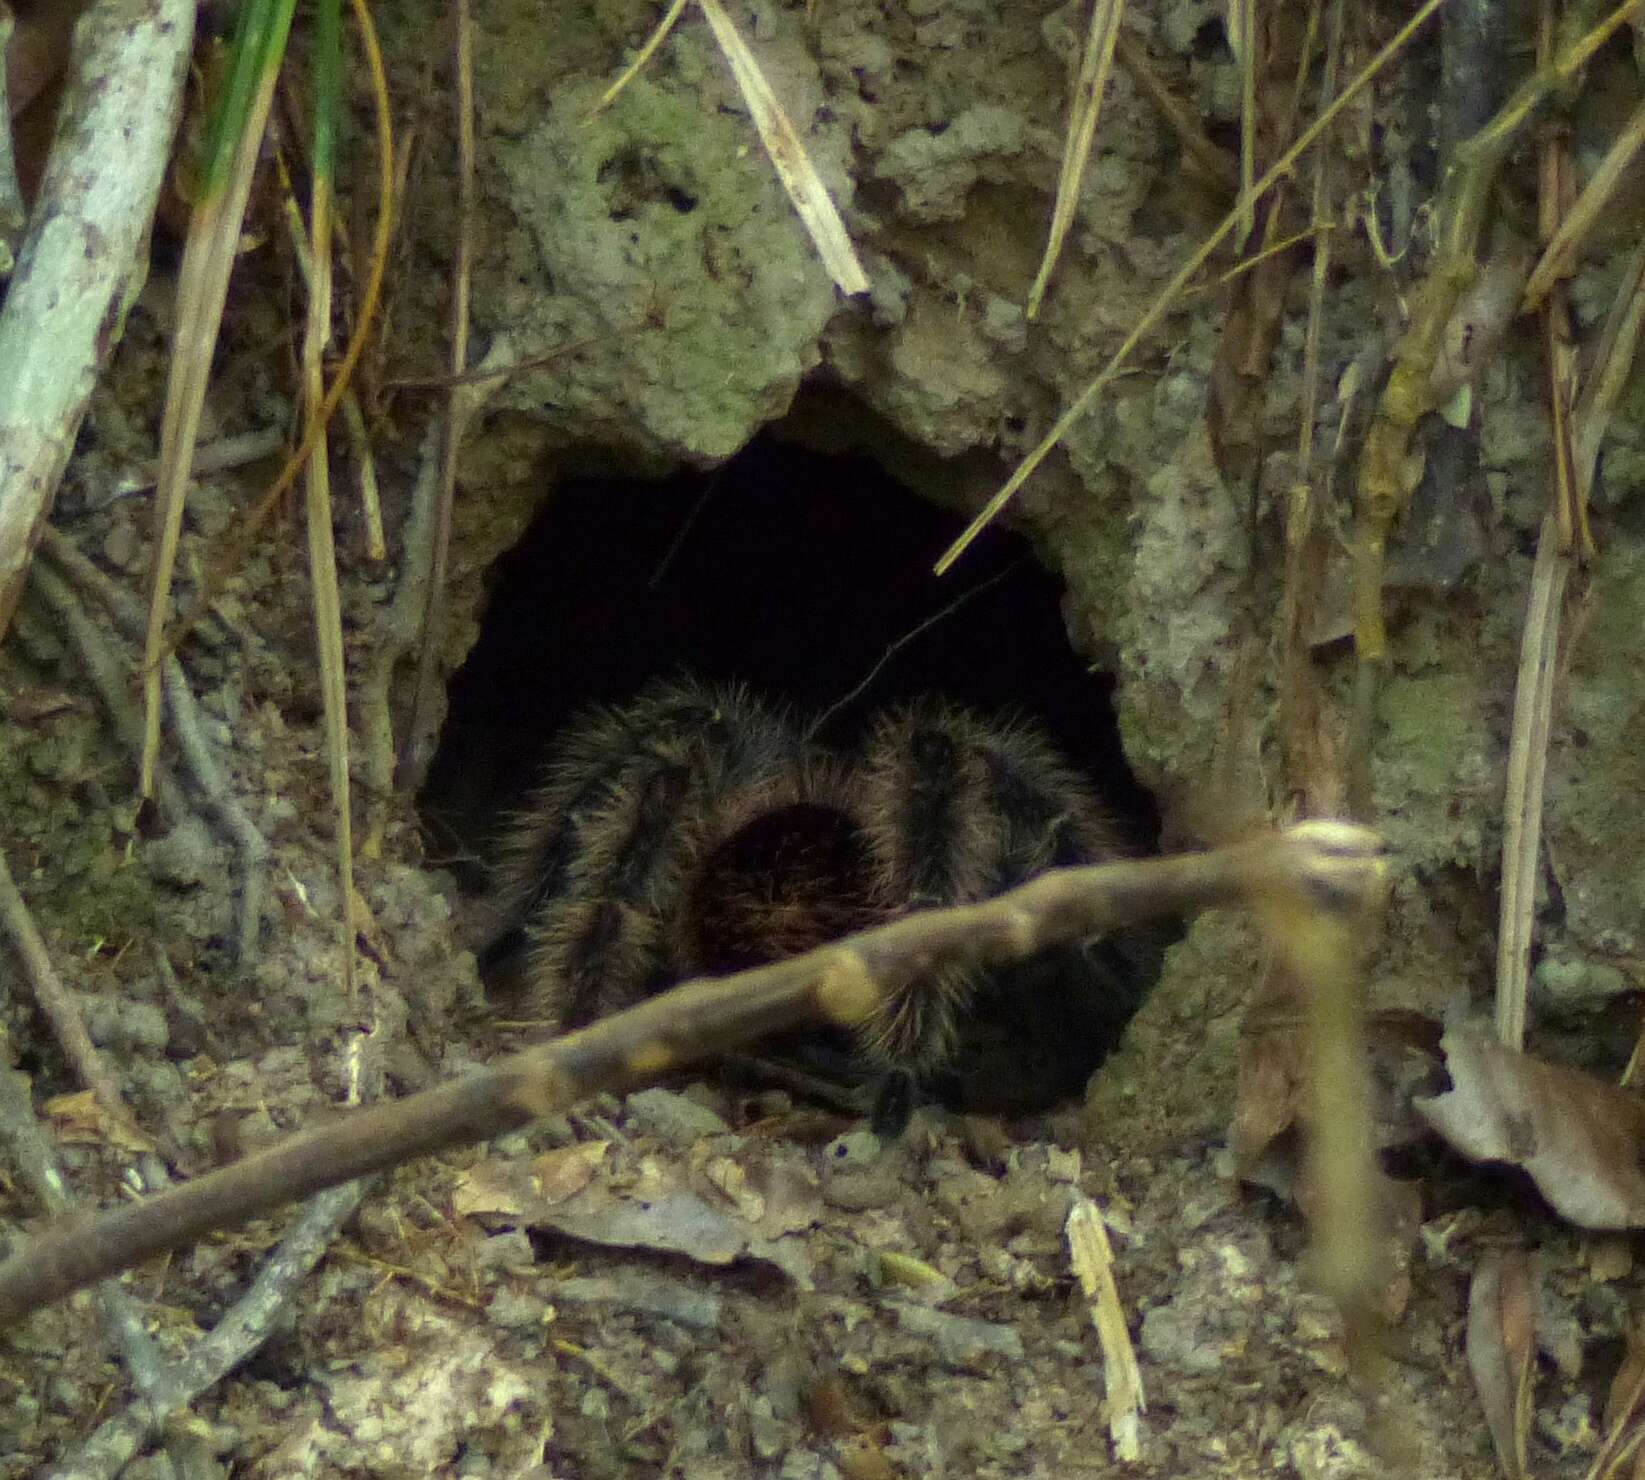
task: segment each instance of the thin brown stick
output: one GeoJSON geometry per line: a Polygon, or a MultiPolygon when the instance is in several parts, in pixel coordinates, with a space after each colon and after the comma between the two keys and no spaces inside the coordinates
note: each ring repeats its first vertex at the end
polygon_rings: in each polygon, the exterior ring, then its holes
{"type": "Polygon", "coordinates": [[[1174,133],[1182,150],[1212,179],[1233,194],[1240,186],[1238,166],[1234,159],[1205,133],[1199,115],[1182,102],[1156,69],[1142,44],[1121,29],[1116,41],[1116,56],[1174,133]]]}
{"type": "MultiPolygon", "coordinates": [[[[71,1211],[70,1194],[50,1138],[34,1114],[26,1079],[12,1070],[12,1056],[6,1030],[0,1026],[0,1139],[9,1147],[22,1179],[45,1208],[58,1217],[71,1211]]],[[[148,1333],[138,1301],[117,1280],[105,1281],[96,1292],[104,1324],[133,1383],[145,1400],[160,1387],[167,1367],[163,1355],[148,1333]]]]}
{"type": "MultiPolygon", "coordinates": [[[[410,507],[401,529],[400,573],[393,600],[376,625],[370,665],[360,686],[357,700],[365,768],[365,791],[371,803],[362,851],[368,857],[380,853],[388,821],[388,800],[393,796],[397,760],[390,691],[402,661],[412,651],[420,632],[433,565],[432,555],[444,428],[437,423],[425,430],[418,472],[411,489],[410,507]]],[[[507,330],[497,333],[472,377],[467,377],[453,396],[457,441],[517,365],[517,347],[507,330]]]]}
{"type": "MultiPolygon", "coordinates": [[[[17,173],[11,127],[0,129],[0,253],[8,276],[15,263],[15,255],[28,215],[17,173]]],[[[9,63],[10,46],[15,26],[15,18],[7,5],[0,9],[0,63],[9,63]]],[[[9,121],[13,113],[8,94],[7,65],[0,64],[0,118],[9,121]]]]}
{"type": "MultiPolygon", "coordinates": [[[[168,656],[161,665],[162,682],[173,730],[190,774],[228,838],[240,853],[242,874],[239,905],[238,964],[249,965],[255,958],[261,921],[261,906],[269,846],[236,796],[206,736],[197,706],[178,659],[168,656]]],[[[66,537],[49,526],[41,532],[40,550],[71,582],[101,602],[115,622],[131,639],[142,641],[145,619],[140,603],[108,577],[66,537]]]]}
{"type": "Polygon", "coordinates": [[[101,1107],[135,1145],[148,1143],[124,1102],[118,1083],[90,1038],[76,1004],[54,968],[47,946],[15,885],[4,855],[0,852],[0,924],[23,966],[36,1001],[51,1025],[56,1038],[82,1082],[92,1091],[101,1107]]]}
{"type": "MultiPolygon", "coordinates": [[[[48,556],[34,560],[29,569],[29,598],[49,609],[53,621],[72,645],[120,741],[130,753],[134,778],[139,765],[143,738],[142,712],[132,703],[130,665],[116,649],[119,640],[106,623],[96,622],[88,615],[70,581],[54,569],[48,556]]],[[[168,826],[176,825],[192,812],[173,774],[163,762],[156,767],[156,796],[160,815],[168,826]]]]}
{"type": "Polygon", "coordinates": [[[52,1480],[113,1480],[167,1422],[244,1361],[282,1327],[299,1285],[323,1256],[341,1226],[354,1212],[370,1184],[356,1181],[312,1198],[261,1269],[247,1292],[185,1358],[168,1366],[157,1383],[120,1413],[106,1420],[51,1471],[52,1480]]]}
{"type": "Polygon", "coordinates": [[[1270,920],[1358,915],[1383,886],[1387,863],[1377,835],[1349,824],[1318,821],[1212,852],[1054,871],[999,897],[971,906],[922,912],[790,960],[722,979],[694,981],[579,1031],[509,1058],[474,1076],[325,1123],[165,1195],[48,1230],[0,1266],[0,1326],[93,1281],[293,1200],[421,1155],[490,1138],[603,1090],[626,1090],[768,1034],[811,1024],[851,1026],[866,1020],[884,995],[951,964],[1000,963],[1154,918],[1246,901],[1265,904],[1259,914],[1270,920]]]}
{"type": "MultiPolygon", "coordinates": [[[[397,761],[396,785],[408,794],[420,788],[432,756],[440,719],[438,657],[445,640],[446,593],[458,457],[461,439],[459,402],[454,389],[447,395],[441,427],[438,498],[432,548],[432,564],[423,612],[409,722],[397,761]]],[[[471,21],[468,0],[453,0],[458,196],[458,231],[451,278],[449,367],[453,376],[461,376],[468,368],[469,312],[475,209],[475,144],[471,21]]]]}

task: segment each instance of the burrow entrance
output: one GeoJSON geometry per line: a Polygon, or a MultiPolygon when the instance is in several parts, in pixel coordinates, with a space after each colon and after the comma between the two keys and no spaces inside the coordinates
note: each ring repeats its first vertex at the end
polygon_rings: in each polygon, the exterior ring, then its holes
{"type": "Polygon", "coordinates": [[[1158,826],[1151,800],[1125,764],[1111,702],[1112,683],[1070,648],[1061,612],[1061,586],[1018,535],[990,530],[946,579],[931,574],[932,562],[960,530],[960,520],[915,496],[866,456],[820,454],[765,432],[721,468],[658,480],[587,478],[559,487],[519,544],[495,565],[493,590],[478,643],[451,682],[449,718],[421,800],[437,853],[456,865],[466,884],[481,884],[489,838],[529,788],[554,732],[589,703],[625,700],[655,676],[687,671],[712,680],[738,680],[824,720],[818,739],[849,749],[873,715],[890,703],[934,692],[989,713],[1020,713],[1039,721],[1064,753],[1099,786],[1138,848],[1151,849],[1158,826]]]}

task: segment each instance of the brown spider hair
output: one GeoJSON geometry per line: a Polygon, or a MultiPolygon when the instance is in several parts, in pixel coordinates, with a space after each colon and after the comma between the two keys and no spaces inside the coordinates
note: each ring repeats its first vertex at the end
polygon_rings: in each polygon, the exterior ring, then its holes
{"type": "MultiPolygon", "coordinates": [[[[984,899],[1050,868],[1111,858],[1121,849],[1089,786],[1034,725],[990,719],[940,699],[921,699],[878,717],[855,763],[810,744],[789,714],[736,687],[714,687],[686,678],[651,685],[627,706],[589,710],[561,734],[541,785],[512,831],[500,868],[499,911],[525,943],[528,1006],[558,1027],[574,1027],[645,997],[687,975],[726,972],[786,957],[897,914],[984,899]]],[[[992,1036],[1063,1094],[1076,1091],[1094,1062],[1080,1029],[1096,1025],[1099,1059],[1135,1006],[1151,969],[1098,942],[1047,954],[1004,972],[937,972],[899,989],[858,1036],[857,1051],[883,1073],[879,1120],[898,1123],[918,1087],[975,1060],[965,1040],[992,1036]]]]}

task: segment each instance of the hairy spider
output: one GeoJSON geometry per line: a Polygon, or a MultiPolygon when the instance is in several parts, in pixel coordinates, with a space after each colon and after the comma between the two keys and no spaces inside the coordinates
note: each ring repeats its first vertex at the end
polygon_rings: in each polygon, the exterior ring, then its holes
{"type": "MultiPolygon", "coordinates": [[[[922,699],[879,716],[856,757],[833,755],[811,742],[792,716],[743,690],[680,679],[652,685],[626,706],[593,710],[572,721],[555,745],[543,782],[508,836],[498,873],[497,916],[506,926],[491,959],[520,946],[528,1007],[560,1028],[575,1027],[640,1000],[686,976],[731,971],[793,955],[859,928],[918,909],[979,901],[1052,867],[1116,857],[1120,846],[1090,788],[1037,729],[1024,722],[997,722],[939,699],[922,699]]],[[[1156,938],[1124,936],[1046,951],[1007,969],[936,972],[895,993],[855,1042],[856,1055],[880,1076],[875,1124],[895,1131],[921,1093],[964,1107],[1033,1109],[1077,1093],[1139,1003],[1159,964],[1156,938]]]]}

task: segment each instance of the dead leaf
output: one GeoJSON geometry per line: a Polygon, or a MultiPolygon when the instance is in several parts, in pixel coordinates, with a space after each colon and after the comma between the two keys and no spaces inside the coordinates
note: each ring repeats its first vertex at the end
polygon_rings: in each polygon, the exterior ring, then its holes
{"type": "Polygon", "coordinates": [[[1502,1162],[1524,1169],[1559,1215],[1578,1225],[1602,1230],[1645,1226],[1645,1100],[1602,1079],[1509,1050],[1497,1042],[1490,1025],[1471,1020],[1448,1029],[1441,1042],[1453,1088],[1437,1097],[1415,1099],[1416,1109],[1453,1148],[1472,1160],[1502,1162]]]}
{"type": "Polygon", "coordinates": [[[573,1197],[590,1183],[609,1150],[610,1142],[598,1139],[551,1150],[529,1162],[518,1159],[490,1159],[479,1163],[461,1177],[453,1196],[453,1211],[464,1216],[495,1216],[529,1221],[541,1208],[573,1197]]]}
{"type": "Polygon", "coordinates": [[[462,1216],[491,1216],[519,1218],[535,1195],[529,1170],[521,1161],[487,1160],[471,1168],[459,1178],[452,1200],[453,1211],[462,1216]]]}
{"type": "Polygon", "coordinates": [[[155,1150],[154,1142],[139,1132],[134,1125],[109,1114],[92,1091],[86,1090],[52,1097],[44,1106],[60,1143],[106,1146],[125,1153],[146,1153],[155,1150]]]}
{"type": "Polygon", "coordinates": [[[550,1203],[563,1201],[575,1195],[590,1183],[610,1149],[610,1141],[597,1140],[554,1149],[536,1158],[532,1169],[540,1197],[550,1203]]]}
{"type": "Polygon", "coordinates": [[[1502,1473],[1514,1480],[1526,1473],[1527,1443],[1531,1413],[1531,1381],[1535,1339],[1535,1312],[1530,1271],[1523,1250],[1511,1249],[1487,1253],[1476,1272],[1471,1287],[1466,1343],[1467,1359],[1485,1410],[1502,1473]]]}
{"type": "MultiPolygon", "coordinates": [[[[1228,1137],[1241,1179],[1266,1187],[1287,1199],[1301,1200],[1299,1117],[1306,1098],[1305,1039],[1301,1032],[1302,1003],[1293,977],[1275,968],[1248,1011],[1242,1034],[1234,1115],[1228,1137]]],[[[1439,1057],[1440,1027],[1434,1019],[1406,1010],[1385,1010],[1369,1014],[1365,1026],[1372,1073],[1376,1146],[1380,1149],[1410,1145],[1425,1138],[1425,1124],[1412,1114],[1413,1097],[1431,1087],[1439,1057]]]]}
{"type": "Polygon", "coordinates": [[[759,1222],[765,1215],[765,1200],[759,1192],[750,1186],[744,1168],[732,1158],[720,1156],[709,1159],[704,1168],[706,1179],[731,1202],[741,1216],[751,1222],[759,1222]]]}

